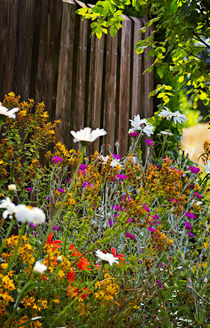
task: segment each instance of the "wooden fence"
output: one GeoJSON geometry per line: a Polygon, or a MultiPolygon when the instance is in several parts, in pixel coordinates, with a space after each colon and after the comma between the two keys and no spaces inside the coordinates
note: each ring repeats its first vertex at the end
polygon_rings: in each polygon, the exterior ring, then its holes
{"type": "MultiPolygon", "coordinates": [[[[93,128],[102,127],[109,133],[103,139],[103,143],[111,145],[113,152],[115,142],[118,141],[120,154],[125,154],[128,147],[128,139],[129,119],[138,113],[143,117],[150,117],[153,113],[153,107],[152,98],[148,98],[148,94],[153,88],[153,73],[141,74],[151,63],[151,57],[147,57],[147,53],[136,55],[135,50],[136,43],[140,38],[148,35],[151,31],[152,27],[147,30],[145,34],[138,36],[138,31],[145,23],[147,19],[140,19],[124,16],[123,27],[113,39],[109,35],[105,35],[99,40],[94,36],[90,37],[90,24],[88,20],[83,21],[81,17],[75,13],[77,9],[86,4],[78,1],[66,0],[0,0],[0,94],[1,100],[6,92],[13,91],[24,99],[31,97],[38,101],[44,101],[51,119],[60,119],[61,122],[57,130],[57,138],[71,148],[73,139],[70,135],[70,130],[77,130],[86,126],[93,128]]],[[[91,150],[99,148],[99,139],[93,145],[91,150]]]]}

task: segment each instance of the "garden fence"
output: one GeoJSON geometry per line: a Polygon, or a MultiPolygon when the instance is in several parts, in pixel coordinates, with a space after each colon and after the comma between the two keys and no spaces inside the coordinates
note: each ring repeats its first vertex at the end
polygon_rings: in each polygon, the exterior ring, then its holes
{"type": "MultiPolygon", "coordinates": [[[[141,37],[146,37],[151,33],[152,27],[148,28],[145,34],[138,35],[138,31],[145,23],[147,19],[139,19],[132,17],[124,16],[123,27],[113,39],[110,35],[103,35],[100,40],[94,36],[90,37],[90,20],[83,20],[75,11],[86,4],[81,2],[70,0],[0,0],[0,94],[1,100],[6,92],[13,91],[25,99],[31,97],[38,101],[44,101],[51,119],[60,119],[61,121],[56,132],[57,138],[71,148],[73,139],[70,135],[70,130],[77,130],[86,126],[93,128],[102,127],[109,133],[103,139],[103,143],[111,146],[113,151],[115,142],[119,141],[119,151],[122,155],[126,153],[128,146],[128,139],[129,119],[138,113],[143,117],[150,117],[153,113],[153,107],[152,98],[148,98],[148,94],[153,88],[153,73],[141,74],[152,64],[152,58],[147,56],[147,52],[138,56],[135,51],[136,43],[141,37]]],[[[99,140],[93,144],[94,149],[99,148],[99,140]]]]}

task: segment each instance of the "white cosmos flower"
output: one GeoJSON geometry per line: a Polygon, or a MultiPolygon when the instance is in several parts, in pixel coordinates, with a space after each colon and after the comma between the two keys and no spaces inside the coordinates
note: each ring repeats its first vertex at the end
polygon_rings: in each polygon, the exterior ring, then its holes
{"type": "Polygon", "coordinates": [[[3,213],[3,218],[6,219],[7,217],[8,216],[13,214],[14,212],[15,214],[16,205],[13,203],[11,201],[9,197],[5,198],[7,199],[2,200],[0,204],[0,208],[2,208],[6,209],[3,213]]]}
{"type": "Polygon", "coordinates": [[[40,209],[36,207],[29,207],[23,204],[19,204],[21,205],[17,205],[15,211],[15,216],[18,222],[24,223],[26,222],[35,224],[35,225],[44,223],[46,218],[45,215],[45,213],[40,209]]]}
{"type": "Polygon", "coordinates": [[[15,184],[11,184],[9,185],[8,186],[8,190],[11,191],[16,191],[17,189],[15,184]]]}
{"type": "Polygon", "coordinates": [[[185,122],[187,119],[187,117],[179,112],[179,111],[174,112],[174,113],[168,110],[168,108],[164,107],[167,108],[163,110],[157,115],[164,118],[167,118],[167,120],[173,119],[175,124],[185,122]]]}
{"type": "Polygon", "coordinates": [[[91,142],[95,141],[98,137],[106,135],[108,133],[103,129],[101,129],[97,128],[96,130],[92,130],[91,132],[91,128],[87,127],[83,129],[79,130],[81,131],[74,132],[76,131],[71,131],[71,135],[72,134],[74,138],[74,142],[91,142]]]}
{"type": "Polygon", "coordinates": [[[210,161],[209,159],[205,165],[203,165],[203,166],[205,170],[206,173],[209,174],[210,174],[210,161]]]}
{"type": "Polygon", "coordinates": [[[147,124],[147,120],[145,119],[141,119],[139,113],[138,115],[134,115],[134,120],[130,120],[132,119],[128,120],[131,122],[131,126],[133,127],[132,132],[134,132],[134,130],[142,130],[142,126],[143,124],[147,124]]]}
{"type": "Polygon", "coordinates": [[[35,265],[34,266],[33,271],[40,274],[43,274],[44,272],[47,268],[47,266],[41,263],[43,262],[39,261],[36,261],[35,265]]]}
{"type": "Polygon", "coordinates": [[[19,109],[19,108],[16,107],[10,110],[7,108],[1,105],[3,104],[0,102],[0,115],[7,116],[7,117],[15,119],[16,117],[15,113],[20,110],[19,109]]]}
{"type": "Polygon", "coordinates": [[[173,134],[173,133],[166,131],[160,131],[160,134],[165,135],[172,136],[173,134]]]}
{"type": "Polygon", "coordinates": [[[114,255],[110,253],[106,253],[106,254],[102,252],[99,250],[96,251],[96,256],[100,258],[102,260],[109,262],[110,265],[114,264],[112,263],[117,263],[118,265],[118,259],[113,256],[114,255]]]}
{"type": "Polygon", "coordinates": [[[154,128],[154,126],[148,124],[142,129],[144,130],[142,130],[144,134],[146,134],[149,138],[151,135],[151,134],[155,133],[153,132],[154,128]]]}

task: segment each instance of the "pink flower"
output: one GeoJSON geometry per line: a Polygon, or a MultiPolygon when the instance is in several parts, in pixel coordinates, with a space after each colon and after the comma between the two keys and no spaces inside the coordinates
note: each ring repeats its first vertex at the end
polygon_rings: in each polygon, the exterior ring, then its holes
{"type": "Polygon", "coordinates": [[[171,197],[169,201],[172,202],[176,202],[176,199],[172,198],[171,197]]]}
{"type": "Polygon", "coordinates": [[[198,194],[200,193],[194,192],[194,195],[198,197],[200,199],[202,199],[202,195],[198,194]]]}
{"type": "Polygon", "coordinates": [[[155,232],[156,230],[150,226],[149,228],[148,226],[148,230],[151,232],[155,232]]]}
{"type": "Polygon", "coordinates": [[[51,160],[51,161],[53,164],[57,164],[60,160],[61,163],[63,160],[63,158],[55,156],[56,157],[52,157],[51,160]]]}
{"type": "Polygon", "coordinates": [[[121,160],[121,156],[116,154],[112,154],[115,159],[120,160],[121,160]]]}
{"type": "Polygon", "coordinates": [[[81,185],[84,187],[88,186],[88,182],[85,182],[81,185]]]}
{"type": "Polygon", "coordinates": [[[146,202],[143,206],[143,208],[147,211],[145,212],[150,212],[150,209],[146,206],[147,204],[146,202]]]}
{"type": "Polygon", "coordinates": [[[189,217],[190,218],[195,219],[196,217],[193,213],[189,212],[186,212],[185,216],[189,217]]]}
{"type": "Polygon", "coordinates": [[[130,137],[134,137],[139,136],[139,133],[136,131],[132,132],[130,132],[129,135],[130,137]]]}
{"type": "Polygon", "coordinates": [[[187,230],[191,230],[192,228],[191,224],[188,222],[186,222],[184,223],[187,230]]]}
{"type": "Polygon", "coordinates": [[[125,232],[125,237],[131,239],[135,240],[136,238],[136,237],[128,232],[126,234],[125,232]]]}
{"type": "Polygon", "coordinates": [[[111,219],[108,221],[111,228],[115,223],[115,220],[111,220],[111,219]]]}
{"type": "Polygon", "coordinates": [[[117,174],[116,178],[119,179],[124,180],[129,176],[125,175],[117,174]]]}
{"type": "Polygon", "coordinates": [[[26,187],[25,190],[31,192],[32,192],[32,188],[30,187],[26,187]]]}
{"type": "Polygon", "coordinates": [[[155,142],[149,139],[145,139],[145,143],[146,142],[148,146],[154,146],[155,144],[155,142]]]}
{"type": "Polygon", "coordinates": [[[64,193],[65,192],[63,188],[58,188],[58,190],[60,193],[64,193]]]}
{"type": "Polygon", "coordinates": [[[80,164],[80,170],[85,170],[89,167],[88,166],[84,164],[80,164]]]}
{"type": "Polygon", "coordinates": [[[192,237],[195,237],[195,235],[189,232],[187,232],[188,235],[192,237]]]}
{"type": "Polygon", "coordinates": [[[194,166],[189,166],[189,170],[193,173],[198,174],[196,173],[200,172],[200,169],[194,166]]]}

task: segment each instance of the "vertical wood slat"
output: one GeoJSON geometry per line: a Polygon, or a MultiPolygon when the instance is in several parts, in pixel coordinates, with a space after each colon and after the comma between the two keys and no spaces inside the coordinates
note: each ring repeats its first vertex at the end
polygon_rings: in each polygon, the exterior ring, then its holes
{"type": "Polygon", "coordinates": [[[56,135],[57,139],[65,144],[69,147],[72,139],[70,135],[70,126],[72,118],[71,115],[72,91],[73,87],[73,62],[74,48],[75,26],[75,13],[76,7],[75,3],[71,0],[71,5],[65,1],[63,4],[62,20],[61,35],[60,51],[59,58],[59,69],[57,89],[56,114],[56,119],[62,120],[61,121],[56,130],[56,135]]]}
{"type": "Polygon", "coordinates": [[[143,109],[141,95],[141,90],[143,89],[142,80],[143,67],[142,62],[142,54],[137,55],[136,52],[136,45],[139,40],[142,39],[142,34],[138,35],[138,32],[143,25],[143,24],[140,19],[138,19],[134,17],[130,17],[133,22],[133,42],[132,47],[133,47],[132,68],[132,88],[131,107],[130,118],[133,119],[135,115],[140,114],[141,117],[143,114],[143,109]]]}
{"type": "Polygon", "coordinates": [[[118,34],[113,38],[108,34],[106,38],[106,50],[105,65],[106,69],[105,72],[104,99],[104,103],[103,124],[103,128],[107,131],[107,135],[104,138],[104,143],[110,145],[112,149],[114,149],[115,137],[116,112],[117,80],[118,46],[117,48],[118,42],[118,34]]]}
{"type": "Polygon", "coordinates": [[[118,82],[119,84],[119,106],[118,111],[119,119],[117,127],[117,135],[119,143],[119,150],[120,154],[124,156],[126,154],[128,146],[128,127],[129,119],[130,97],[130,75],[131,55],[130,57],[131,51],[131,30],[132,32],[131,20],[127,17],[123,15],[124,21],[120,32],[121,36],[120,41],[121,52],[120,59],[120,77],[118,82]]]}
{"type": "Polygon", "coordinates": [[[43,100],[45,103],[50,115],[52,121],[55,117],[56,98],[58,73],[59,55],[60,42],[61,26],[62,2],[59,0],[46,0],[42,2],[42,9],[41,26],[40,37],[39,54],[36,84],[36,100],[39,101],[43,100]]]}
{"type": "MultiPolygon", "coordinates": [[[[104,59],[105,37],[103,34],[100,40],[95,35],[90,38],[89,59],[89,70],[87,78],[87,82],[88,86],[87,91],[87,125],[94,129],[99,128],[101,124],[103,108],[102,100],[103,98],[103,92],[104,92],[102,83],[103,79],[104,59]]],[[[98,138],[94,143],[89,146],[89,153],[93,154],[95,149],[99,149],[99,144],[100,140],[98,138]]],[[[88,6],[93,7],[92,4],[88,6]]]]}
{"type": "Polygon", "coordinates": [[[15,53],[16,43],[17,15],[18,9],[18,1],[13,1],[12,3],[7,0],[1,0],[0,3],[0,96],[2,99],[5,94],[12,90],[12,84],[14,68],[15,53]]]}

